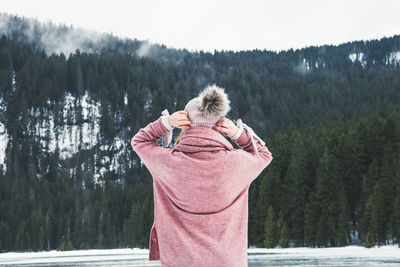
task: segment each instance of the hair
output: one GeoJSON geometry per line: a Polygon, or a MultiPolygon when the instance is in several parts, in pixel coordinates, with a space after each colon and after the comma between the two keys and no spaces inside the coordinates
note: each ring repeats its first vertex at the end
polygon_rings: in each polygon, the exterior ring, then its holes
{"type": "Polygon", "coordinates": [[[185,129],[181,129],[181,131],[175,142],[175,146],[178,145],[180,140],[184,133],[185,129]]]}

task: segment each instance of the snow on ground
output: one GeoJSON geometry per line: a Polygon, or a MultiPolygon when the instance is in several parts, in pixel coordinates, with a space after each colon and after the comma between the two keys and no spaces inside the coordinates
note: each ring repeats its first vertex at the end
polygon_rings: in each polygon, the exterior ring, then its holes
{"type": "MultiPolygon", "coordinates": [[[[386,56],[385,60],[385,64],[390,65],[388,64],[396,65],[400,65],[400,51],[393,51],[386,56]]],[[[365,67],[367,63],[366,60],[364,53],[360,52],[358,53],[353,53],[349,54],[349,58],[353,63],[357,61],[358,62],[360,62],[363,67],[365,67]]]]}
{"type": "Polygon", "coordinates": [[[396,246],[391,245],[378,248],[376,247],[368,249],[360,246],[351,246],[331,248],[310,248],[262,249],[248,249],[248,267],[273,266],[305,266],[309,267],[332,266],[344,266],[365,267],[380,266],[391,267],[400,266],[400,248],[396,246]]]}
{"type": "MultiPolygon", "coordinates": [[[[6,169],[5,158],[6,154],[6,150],[8,143],[9,139],[7,130],[3,122],[1,120],[0,122],[0,165],[2,165],[4,173],[5,173],[6,169]]],[[[5,104],[3,98],[4,97],[0,97],[0,114],[4,114],[5,110],[5,104]]]]}
{"type": "MultiPolygon", "coordinates": [[[[87,90],[84,95],[81,97],[80,102],[82,109],[82,117],[83,121],[81,124],[77,124],[76,112],[75,109],[76,98],[68,92],[64,95],[63,117],[64,125],[55,127],[53,110],[46,110],[43,117],[40,119],[40,109],[31,107],[30,113],[31,117],[36,119],[35,122],[31,119],[28,123],[34,123],[35,132],[32,134],[40,140],[41,148],[44,151],[54,153],[57,146],[60,151],[60,158],[64,160],[71,157],[81,149],[90,149],[98,143],[98,134],[100,131],[99,123],[100,115],[100,104],[90,99],[87,90]],[[45,139],[47,135],[50,139],[49,140],[45,139]]],[[[50,100],[48,100],[48,104],[50,105],[50,100]]],[[[28,124],[28,129],[31,127],[28,124]]]]}
{"type": "MultiPolygon", "coordinates": [[[[249,248],[248,253],[249,266],[286,266],[290,265],[303,266],[400,266],[400,248],[396,246],[390,245],[391,246],[376,247],[368,249],[360,246],[353,246],[330,248],[287,248],[283,249],[249,248]]],[[[0,265],[20,265],[47,266],[51,264],[64,265],[73,265],[108,266],[112,265],[119,266],[161,266],[159,261],[148,261],[148,256],[149,250],[136,248],[132,249],[125,249],[86,250],[66,251],[31,252],[21,253],[12,252],[6,253],[0,253],[0,265]]]]}
{"type": "Polygon", "coordinates": [[[387,57],[386,60],[386,64],[393,64],[395,65],[400,64],[400,51],[393,51],[395,52],[391,52],[387,57]]]}
{"type": "Polygon", "coordinates": [[[6,150],[9,139],[7,129],[6,129],[4,124],[0,122],[0,165],[2,165],[4,173],[6,169],[5,158],[6,154],[6,150]]]}
{"type": "Polygon", "coordinates": [[[79,263],[102,262],[106,263],[111,261],[117,261],[121,264],[121,261],[134,262],[141,264],[139,266],[159,266],[159,262],[148,262],[149,250],[136,248],[132,249],[115,249],[93,250],[58,251],[55,250],[43,252],[30,252],[20,253],[16,252],[0,253],[0,265],[21,265],[32,264],[36,265],[41,264],[61,263],[65,264],[70,263],[76,264],[79,263]]]}
{"type": "Polygon", "coordinates": [[[357,61],[361,63],[362,67],[365,67],[367,63],[365,59],[364,53],[360,52],[361,53],[351,53],[349,56],[349,58],[353,63],[357,61]]]}
{"type": "MultiPolygon", "coordinates": [[[[86,90],[85,93],[78,99],[69,92],[65,93],[63,101],[62,112],[63,126],[55,126],[54,119],[54,115],[52,109],[46,109],[43,113],[38,109],[31,108],[30,112],[31,118],[35,118],[35,120],[29,120],[29,124],[34,124],[33,127],[28,125],[27,129],[34,128],[34,132],[30,133],[39,140],[42,151],[46,151],[50,153],[54,153],[58,147],[59,151],[59,156],[62,161],[71,158],[82,150],[89,150],[99,144],[100,138],[101,103],[93,100],[86,90]],[[81,116],[82,121],[78,121],[77,113],[81,112],[81,116]],[[76,109],[81,106],[81,110],[76,109]]],[[[124,157],[127,153],[125,152],[130,148],[129,143],[124,140],[121,136],[116,136],[112,143],[99,146],[99,150],[104,151],[114,151],[112,158],[106,155],[99,159],[102,165],[99,167],[95,166],[94,177],[96,183],[100,183],[105,172],[109,171],[118,174],[123,173],[124,164],[124,157]]],[[[2,148],[6,147],[8,140],[6,135],[2,136],[0,131],[0,153],[2,148]]],[[[71,170],[71,175],[76,174],[76,169],[71,170]]],[[[124,100],[127,105],[128,99],[126,94],[124,100]]],[[[95,163],[98,155],[95,154],[95,163]]],[[[47,105],[51,105],[50,99],[47,105]]],[[[2,159],[0,155],[0,165],[2,159]]]]}
{"type": "Polygon", "coordinates": [[[128,97],[127,93],[125,93],[124,98],[124,104],[127,105],[128,105],[128,97]]]}
{"type": "MultiPolygon", "coordinates": [[[[57,141],[60,151],[60,156],[62,160],[70,157],[81,149],[89,150],[98,143],[98,135],[100,131],[99,121],[101,116],[100,111],[100,103],[92,101],[87,92],[85,90],[85,94],[81,97],[80,102],[82,109],[83,124],[79,125],[76,124],[75,111],[75,106],[76,98],[69,93],[65,94],[65,103],[63,112],[64,126],[60,133],[62,137],[58,140],[52,137],[52,141],[57,141]],[[72,119],[73,125],[68,124],[68,120],[72,119]]],[[[53,152],[56,146],[52,146],[53,152]]]]}
{"type": "Polygon", "coordinates": [[[330,258],[360,257],[371,258],[396,258],[400,260],[400,248],[396,245],[386,245],[388,246],[374,247],[369,249],[361,246],[332,247],[328,248],[309,248],[305,247],[299,248],[276,248],[272,249],[258,248],[252,248],[248,249],[248,253],[268,253],[268,257],[280,257],[284,258],[293,257],[299,258],[302,257],[307,258],[307,257],[330,258]]]}

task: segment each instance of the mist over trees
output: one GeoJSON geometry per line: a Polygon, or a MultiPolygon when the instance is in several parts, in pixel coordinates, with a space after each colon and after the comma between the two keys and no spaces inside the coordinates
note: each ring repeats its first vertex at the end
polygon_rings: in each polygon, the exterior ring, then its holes
{"type": "Polygon", "coordinates": [[[259,50],[235,52],[230,51],[192,52],[171,49],[134,40],[123,40],[110,36],[103,37],[101,46],[84,42],[73,53],[65,54],[53,47],[54,54],[47,52],[42,37],[56,29],[58,39],[74,29],[33,27],[35,35],[27,35],[28,21],[15,17],[0,26],[0,142],[4,145],[0,176],[0,251],[133,247],[148,247],[149,232],[153,221],[153,196],[151,175],[130,146],[130,139],[138,130],[159,117],[165,107],[171,113],[184,108],[185,104],[210,82],[226,88],[233,107],[227,117],[234,120],[240,118],[264,139],[275,160],[251,185],[249,199],[249,244],[263,247],[286,246],[341,246],[357,241],[357,234],[362,244],[400,243],[400,93],[400,36],[374,40],[277,52],[259,50]],[[64,144],[67,139],[81,141],[64,144]]]}

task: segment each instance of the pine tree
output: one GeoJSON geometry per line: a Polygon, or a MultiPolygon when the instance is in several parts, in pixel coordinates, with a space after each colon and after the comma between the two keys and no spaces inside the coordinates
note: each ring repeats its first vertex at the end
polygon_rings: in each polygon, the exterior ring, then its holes
{"type": "MultiPolygon", "coordinates": [[[[264,234],[265,224],[269,206],[278,207],[279,203],[279,200],[277,196],[277,189],[275,189],[279,187],[279,178],[275,168],[271,165],[271,169],[267,169],[265,173],[260,175],[255,182],[260,182],[258,193],[255,192],[256,186],[252,186],[250,194],[251,194],[250,198],[257,197],[255,209],[252,214],[252,219],[256,221],[253,224],[253,234],[257,243],[262,244],[264,239],[264,234]]],[[[250,220],[250,213],[249,215],[249,222],[250,220]]]]}
{"type": "Polygon", "coordinates": [[[371,210],[372,200],[371,200],[373,192],[373,188],[377,182],[379,178],[379,166],[378,161],[375,157],[372,162],[368,168],[368,172],[364,180],[365,180],[363,184],[361,198],[362,206],[360,210],[360,216],[361,218],[359,224],[359,234],[361,239],[365,239],[367,233],[370,228],[371,216],[371,210]]]}
{"type": "Polygon", "coordinates": [[[287,225],[286,222],[282,225],[284,226],[281,228],[279,244],[281,247],[285,248],[289,247],[289,230],[287,225]]]}
{"type": "Polygon", "coordinates": [[[380,244],[380,236],[384,235],[385,231],[385,221],[384,223],[385,215],[384,217],[385,210],[383,198],[382,194],[383,190],[382,182],[378,181],[374,187],[372,192],[367,202],[366,207],[367,211],[366,212],[370,214],[370,221],[369,223],[371,228],[371,232],[378,236],[377,242],[380,244]]]}
{"type": "Polygon", "coordinates": [[[338,228],[336,233],[338,245],[343,246],[347,245],[347,240],[350,236],[350,232],[349,223],[350,219],[349,216],[349,212],[347,200],[344,187],[342,187],[340,193],[339,200],[340,198],[340,213],[338,219],[338,228]]]}
{"type": "Polygon", "coordinates": [[[290,160],[288,168],[283,187],[283,196],[281,200],[281,204],[284,216],[294,235],[296,246],[302,246],[304,241],[304,215],[306,192],[306,186],[305,182],[308,174],[306,170],[307,165],[306,162],[307,159],[305,146],[300,131],[294,131],[292,137],[292,147],[290,160]]]}
{"type": "Polygon", "coordinates": [[[306,205],[304,218],[304,240],[306,245],[314,247],[316,245],[317,241],[316,229],[318,229],[319,216],[318,209],[318,205],[315,198],[315,194],[313,193],[312,193],[309,201],[306,205]]]}
{"type": "Polygon", "coordinates": [[[265,247],[269,248],[273,248],[276,246],[277,242],[277,231],[275,215],[274,211],[272,207],[273,206],[269,206],[268,213],[266,220],[265,227],[265,236],[264,243],[265,247]]]}
{"type": "Polygon", "coordinates": [[[334,230],[335,228],[335,219],[338,213],[338,205],[336,201],[338,180],[337,179],[337,162],[335,157],[329,152],[328,145],[326,145],[323,153],[320,159],[317,171],[316,198],[318,202],[321,213],[318,225],[317,236],[318,245],[327,246],[329,242],[333,247],[335,236],[334,230]]]}
{"type": "Polygon", "coordinates": [[[400,244],[400,187],[398,184],[397,189],[397,194],[394,203],[394,211],[392,221],[393,228],[393,232],[394,242],[400,244]]]}
{"type": "Polygon", "coordinates": [[[318,224],[317,233],[317,239],[318,247],[323,246],[327,248],[330,237],[329,229],[330,225],[329,226],[328,212],[325,210],[323,210],[318,224]]]}
{"type": "Polygon", "coordinates": [[[400,244],[400,152],[399,150],[394,160],[394,169],[395,177],[394,177],[396,188],[396,194],[395,199],[393,205],[393,209],[394,209],[391,221],[392,221],[392,230],[393,234],[394,242],[400,244]]]}
{"type": "Polygon", "coordinates": [[[376,245],[376,244],[373,234],[369,231],[368,230],[366,237],[365,247],[368,248],[370,248],[376,245]]]}
{"type": "Polygon", "coordinates": [[[376,235],[376,241],[378,245],[382,245],[386,243],[389,223],[390,218],[393,212],[393,204],[394,196],[395,192],[391,182],[392,178],[391,163],[390,159],[385,152],[382,161],[382,165],[379,171],[379,179],[373,187],[370,195],[366,204],[366,212],[370,214],[370,218],[369,223],[371,232],[376,235]]]}

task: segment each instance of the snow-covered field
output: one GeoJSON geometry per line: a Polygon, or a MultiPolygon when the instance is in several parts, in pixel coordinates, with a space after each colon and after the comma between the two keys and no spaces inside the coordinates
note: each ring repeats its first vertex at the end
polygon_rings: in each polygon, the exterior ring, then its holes
{"type": "Polygon", "coordinates": [[[297,248],[275,249],[256,248],[248,250],[249,267],[252,266],[361,266],[400,266],[400,247],[391,245],[389,246],[376,247],[368,249],[364,247],[352,245],[354,246],[331,248],[297,248]]]}
{"type": "MultiPolygon", "coordinates": [[[[298,248],[276,249],[254,248],[248,249],[248,257],[249,267],[253,266],[400,266],[400,248],[396,246],[386,246],[368,249],[358,246],[346,246],[348,247],[330,248],[298,248]]],[[[23,253],[4,253],[0,254],[0,265],[27,266],[134,266],[161,266],[160,261],[148,261],[148,249],[133,249],[86,250],[74,251],[58,251],[23,253]]]]}
{"type": "Polygon", "coordinates": [[[0,254],[0,265],[35,266],[83,266],[81,265],[90,266],[112,266],[110,265],[119,266],[161,266],[159,261],[148,261],[148,249],[140,249],[137,248],[133,249],[115,249],[93,250],[60,251],[14,253],[14,252],[0,254]]]}

